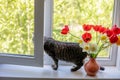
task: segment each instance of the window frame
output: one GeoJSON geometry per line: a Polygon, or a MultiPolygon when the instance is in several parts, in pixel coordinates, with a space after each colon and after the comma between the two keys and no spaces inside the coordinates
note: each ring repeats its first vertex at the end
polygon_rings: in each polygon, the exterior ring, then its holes
{"type": "MultiPolygon", "coordinates": [[[[114,44],[111,48],[110,52],[109,50],[110,54],[109,58],[97,58],[97,60],[100,65],[109,66],[116,66],[117,58],[117,56],[119,52],[118,51],[118,47],[115,45],[114,44]]],[[[51,15],[46,15],[50,17],[48,17],[47,18],[48,19],[49,18],[49,20],[47,20],[46,19],[45,17],[45,21],[46,20],[45,22],[47,21],[49,24],[44,24],[46,25],[45,28],[44,32],[48,32],[44,34],[46,35],[45,36],[53,37],[52,36],[52,22],[53,18],[52,20],[53,14],[53,5],[51,5],[55,2],[52,0],[48,3],[45,4],[49,5],[49,8],[48,6],[46,11],[45,9],[45,13],[49,13],[51,15]]],[[[120,26],[120,8],[119,10],[120,6],[120,0],[114,0],[114,4],[113,8],[114,6],[113,11],[113,19],[112,24],[118,24],[116,25],[120,26]]],[[[45,53],[44,55],[45,59],[44,58],[45,62],[44,60],[45,64],[51,64],[52,61],[51,60],[48,56],[47,57],[45,53]]],[[[67,65],[69,64],[67,64],[62,62],[62,63],[59,64],[67,65]]]]}
{"type": "Polygon", "coordinates": [[[43,41],[44,25],[44,0],[34,0],[34,56],[30,57],[32,56],[27,56],[21,55],[23,56],[19,55],[10,54],[2,53],[0,55],[0,64],[13,64],[18,65],[33,66],[43,66],[43,41]]]}

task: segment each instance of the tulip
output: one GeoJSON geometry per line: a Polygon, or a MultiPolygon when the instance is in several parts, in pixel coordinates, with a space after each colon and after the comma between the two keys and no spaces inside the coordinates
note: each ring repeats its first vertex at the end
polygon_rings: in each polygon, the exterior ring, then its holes
{"type": "Polygon", "coordinates": [[[61,30],[61,34],[62,34],[66,35],[69,31],[69,29],[68,25],[65,25],[63,29],[61,30]]]}
{"type": "Polygon", "coordinates": [[[93,25],[88,25],[84,24],[83,26],[83,30],[86,31],[90,31],[93,25]]]}
{"type": "Polygon", "coordinates": [[[110,38],[109,36],[109,39],[111,43],[115,43],[119,40],[118,39],[117,35],[113,34],[110,38]]]}
{"type": "Polygon", "coordinates": [[[82,40],[83,38],[84,42],[88,43],[87,42],[91,41],[92,37],[92,35],[90,33],[86,32],[82,35],[82,40]]]}

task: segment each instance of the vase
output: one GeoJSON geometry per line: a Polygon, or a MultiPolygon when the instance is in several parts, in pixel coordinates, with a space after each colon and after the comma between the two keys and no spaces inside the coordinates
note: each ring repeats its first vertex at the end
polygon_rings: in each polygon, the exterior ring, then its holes
{"type": "Polygon", "coordinates": [[[96,61],[96,59],[94,58],[90,58],[88,62],[86,64],[85,62],[84,68],[87,74],[87,75],[91,76],[95,76],[97,73],[100,67],[96,61]]]}

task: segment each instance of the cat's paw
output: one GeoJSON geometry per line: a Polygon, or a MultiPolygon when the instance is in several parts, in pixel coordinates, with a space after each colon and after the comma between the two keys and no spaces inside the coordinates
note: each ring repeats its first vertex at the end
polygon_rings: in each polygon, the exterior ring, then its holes
{"type": "Polygon", "coordinates": [[[56,65],[52,65],[53,70],[57,70],[58,68],[56,65]]]}
{"type": "Polygon", "coordinates": [[[71,72],[74,72],[80,69],[82,67],[78,66],[73,66],[73,68],[71,68],[71,72]]]}
{"type": "Polygon", "coordinates": [[[79,69],[73,68],[72,67],[71,72],[74,72],[78,70],[79,69]]]}

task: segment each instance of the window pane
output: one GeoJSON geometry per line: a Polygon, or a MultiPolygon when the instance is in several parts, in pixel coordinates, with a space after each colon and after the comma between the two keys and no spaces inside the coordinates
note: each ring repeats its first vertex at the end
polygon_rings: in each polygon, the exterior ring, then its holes
{"type": "Polygon", "coordinates": [[[33,55],[34,47],[33,40],[34,24],[34,0],[0,0],[0,53],[18,54],[23,55],[33,55]]]}
{"type": "MultiPolygon", "coordinates": [[[[112,17],[114,0],[54,0],[54,14],[53,18],[54,16],[53,27],[53,38],[57,40],[64,41],[77,42],[77,40],[73,37],[71,35],[67,35],[65,36],[61,35],[60,30],[62,29],[63,25],[68,24],[70,27],[71,33],[75,34],[76,36],[80,36],[81,32],[80,34],[82,27],[80,27],[84,24],[85,24],[102,25],[106,27],[111,27],[112,25],[112,17]]],[[[109,48],[105,50],[100,53],[99,57],[108,57],[110,56],[109,51],[110,51],[109,49],[111,48],[109,48]]]]}

